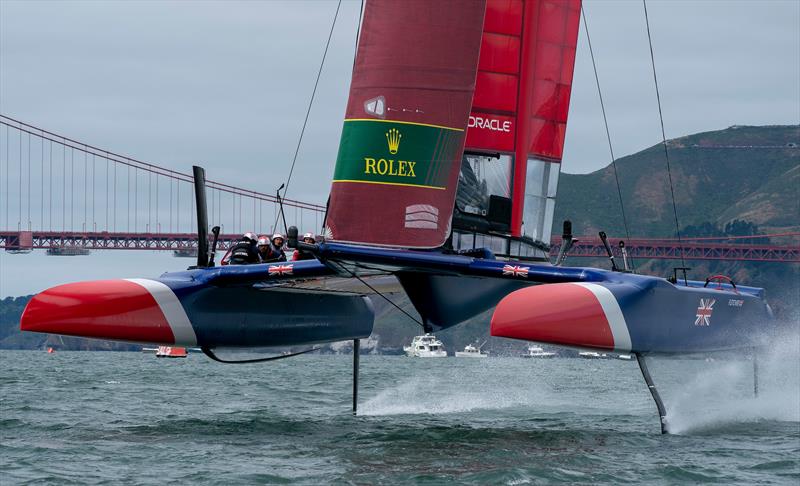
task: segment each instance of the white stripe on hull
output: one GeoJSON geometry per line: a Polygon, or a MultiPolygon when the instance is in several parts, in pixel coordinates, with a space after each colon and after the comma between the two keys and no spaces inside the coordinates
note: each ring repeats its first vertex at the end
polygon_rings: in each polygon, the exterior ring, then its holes
{"type": "Polygon", "coordinates": [[[614,341],[614,351],[625,353],[631,351],[631,341],[627,324],[618,302],[611,291],[605,287],[600,285],[589,283],[574,283],[574,285],[578,285],[588,289],[595,295],[603,310],[612,333],[614,341]]]}
{"type": "Polygon", "coordinates": [[[171,329],[175,339],[175,345],[191,347],[197,345],[197,340],[196,335],[187,315],[179,300],[173,291],[166,285],[158,281],[147,279],[134,279],[124,279],[144,287],[151,294],[163,313],[171,329]]]}

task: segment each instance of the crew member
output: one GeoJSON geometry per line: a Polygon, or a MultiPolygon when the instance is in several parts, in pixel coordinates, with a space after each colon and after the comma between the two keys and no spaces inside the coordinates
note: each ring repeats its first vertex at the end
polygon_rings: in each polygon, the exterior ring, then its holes
{"type": "Polygon", "coordinates": [[[287,261],[287,258],[283,249],[284,242],[284,238],[282,234],[277,233],[272,236],[271,242],[270,249],[273,255],[274,261],[287,261]]]}
{"type": "Polygon", "coordinates": [[[271,259],[273,258],[270,247],[270,242],[268,237],[264,235],[258,237],[257,244],[257,248],[261,264],[270,261],[275,261],[271,259]]]}
{"type": "MultiPolygon", "coordinates": [[[[314,259],[315,257],[312,253],[304,250],[296,249],[293,254],[292,259],[293,261],[306,260],[314,259]]],[[[303,235],[302,242],[309,244],[315,244],[315,239],[313,233],[306,233],[303,235]]]]}
{"type": "Polygon", "coordinates": [[[256,247],[256,242],[257,238],[255,234],[248,232],[243,235],[239,242],[238,242],[231,248],[226,256],[228,264],[250,264],[259,262],[259,258],[258,251],[256,247]]]}
{"type": "Polygon", "coordinates": [[[258,245],[258,249],[262,264],[263,263],[269,263],[286,261],[286,256],[282,248],[283,246],[284,240],[282,235],[277,233],[272,236],[271,241],[264,237],[259,238],[258,245]]]}

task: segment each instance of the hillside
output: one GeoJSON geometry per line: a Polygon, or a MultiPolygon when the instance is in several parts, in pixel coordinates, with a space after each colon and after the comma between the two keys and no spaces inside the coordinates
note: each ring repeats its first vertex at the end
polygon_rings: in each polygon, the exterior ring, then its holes
{"type": "MultiPolygon", "coordinates": [[[[762,127],[733,127],[722,130],[691,135],[667,141],[679,220],[682,228],[707,222],[723,227],[730,221],[737,219],[755,224],[764,232],[800,231],[800,126],[766,126],[762,127]]],[[[632,235],[654,237],[674,237],[675,229],[663,145],[657,144],[638,153],[618,159],[617,168],[626,213],[632,235]]],[[[555,234],[559,233],[561,220],[572,219],[575,234],[596,234],[599,229],[611,235],[624,235],[613,169],[609,166],[588,175],[561,174],[554,221],[555,234]]]]}

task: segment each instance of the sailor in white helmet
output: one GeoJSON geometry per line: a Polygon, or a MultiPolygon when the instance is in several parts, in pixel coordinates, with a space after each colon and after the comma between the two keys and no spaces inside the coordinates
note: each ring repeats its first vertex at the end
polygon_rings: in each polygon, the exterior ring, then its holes
{"type": "Polygon", "coordinates": [[[256,246],[256,235],[250,232],[244,234],[240,240],[228,252],[223,259],[223,264],[244,264],[259,263],[259,258],[256,246]]]}
{"type": "MultiPolygon", "coordinates": [[[[294,251],[292,258],[293,261],[306,260],[314,259],[315,258],[313,254],[309,252],[298,249],[294,251]]],[[[302,240],[305,243],[311,244],[315,244],[315,239],[314,234],[309,232],[303,235],[302,240]]]]}
{"type": "Polygon", "coordinates": [[[271,258],[270,246],[270,242],[269,238],[265,235],[258,236],[257,244],[257,248],[259,256],[260,262],[263,263],[271,258]]]}
{"type": "Polygon", "coordinates": [[[286,256],[283,249],[284,241],[285,241],[283,235],[279,233],[275,233],[272,237],[268,252],[268,256],[262,261],[267,262],[282,262],[287,260],[286,256]]]}

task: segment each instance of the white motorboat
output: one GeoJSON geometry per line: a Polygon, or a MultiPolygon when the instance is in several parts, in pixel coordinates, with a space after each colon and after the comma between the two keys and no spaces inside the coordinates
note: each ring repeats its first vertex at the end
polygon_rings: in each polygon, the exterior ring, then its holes
{"type": "Polygon", "coordinates": [[[415,336],[412,341],[411,345],[403,348],[407,355],[413,357],[430,357],[432,358],[447,357],[447,353],[443,348],[442,342],[437,339],[433,335],[426,333],[425,335],[415,336]]]}
{"type": "Polygon", "coordinates": [[[188,356],[186,348],[181,347],[163,346],[158,346],[155,355],[159,358],[167,357],[168,358],[185,358],[188,356]]]}
{"type": "Polygon", "coordinates": [[[524,358],[553,358],[557,356],[557,353],[548,351],[545,351],[542,347],[535,345],[531,345],[527,347],[526,352],[521,355],[524,358]]]}
{"type": "Polygon", "coordinates": [[[455,351],[455,357],[480,358],[484,358],[488,357],[488,353],[482,352],[481,349],[485,342],[478,347],[471,345],[465,346],[464,351],[455,351]]]}
{"type": "Polygon", "coordinates": [[[617,359],[624,360],[632,360],[633,358],[634,357],[630,354],[620,354],[616,356],[617,359]]]}

